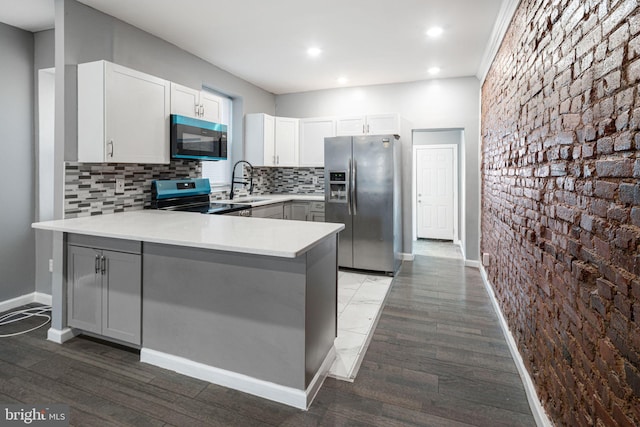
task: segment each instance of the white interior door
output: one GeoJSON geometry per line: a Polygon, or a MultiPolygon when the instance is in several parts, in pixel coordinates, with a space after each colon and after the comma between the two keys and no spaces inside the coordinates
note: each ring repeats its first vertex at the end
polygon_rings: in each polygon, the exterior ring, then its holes
{"type": "Polygon", "coordinates": [[[417,204],[417,238],[424,238],[450,240],[454,239],[454,153],[453,147],[442,148],[438,147],[425,147],[417,150],[416,188],[417,204]]]}

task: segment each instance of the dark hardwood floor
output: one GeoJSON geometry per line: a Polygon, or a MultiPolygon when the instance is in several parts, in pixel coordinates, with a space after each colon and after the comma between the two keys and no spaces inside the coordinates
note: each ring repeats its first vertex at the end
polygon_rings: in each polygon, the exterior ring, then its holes
{"type": "MultiPolygon", "coordinates": [[[[393,285],[376,330],[357,377],[353,383],[327,379],[310,409],[306,412],[140,363],[138,353],[79,336],[62,345],[46,341],[46,327],[22,336],[0,339],[0,403],[61,403],[71,405],[71,425],[98,426],[199,426],[252,426],[256,425],[303,426],[535,426],[520,379],[477,269],[464,268],[461,260],[416,256],[415,262],[405,262],[393,285]]],[[[18,325],[1,327],[0,333],[6,333],[18,325]]]]}

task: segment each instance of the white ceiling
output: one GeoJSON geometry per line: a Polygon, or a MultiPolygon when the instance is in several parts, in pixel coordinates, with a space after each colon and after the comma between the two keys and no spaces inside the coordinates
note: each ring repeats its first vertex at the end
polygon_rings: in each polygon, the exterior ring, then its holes
{"type": "MultiPolygon", "coordinates": [[[[484,56],[500,11],[503,0],[323,0],[319,1],[289,0],[78,0],[83,3],[158,36],[256,85],[276,94],[340,87],[337,78],[342,75],[348,78],[347,86],[356,86],[414,81],[435,78],[426,71],[434,65],[441,68],[438,78],[480,75],[484,56]],[[433,25],[441,26],[445,32],[439,39],[430,39],[424,32],[433,25]],[[323,49],[319,58],[309,58],[305,52],[311,45],[323,49]]],[[[32,31],[53,27],[53,0],[3,0],[0,21],[32,31]]]]}

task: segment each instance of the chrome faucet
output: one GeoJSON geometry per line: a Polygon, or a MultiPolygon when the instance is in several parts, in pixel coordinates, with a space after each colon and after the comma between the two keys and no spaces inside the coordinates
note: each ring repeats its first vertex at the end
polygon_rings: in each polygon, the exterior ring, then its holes
{"type": "Polygon", "coordinates": [[[253,188],[253,166],[249,162],[244,160],[240,160],[234,164],[231,181],[231,186],[229,199],[232,200],[234,195],[234,184],[240,184],[244,185],[249,184],[249,194],[252,194],[253,188]],[[249,181],[244,180],[244,173],[243,176],[243,180],[237,181],[235,175],[236,166],[241,163],[245,163],[249,166],[250,172],[249,181]]]}

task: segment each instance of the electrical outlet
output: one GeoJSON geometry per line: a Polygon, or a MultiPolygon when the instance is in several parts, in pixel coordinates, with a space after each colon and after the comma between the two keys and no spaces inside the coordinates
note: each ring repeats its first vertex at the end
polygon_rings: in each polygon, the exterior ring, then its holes
{"type": "Polygon", "coordinates": [[[53,272],[53,259],[49,259],[48,266],[49,272],[53,272]]]}
{"type": "Polygon", "coordinates": [[[312,176],[312,183],[315,184],[313,185],[318,184],[318,177],[316,176],[312,176]]]}
{"type": "Polygon", "coordinates": [[[125,187],[125,183],[124,179],[118,178],[117,177],[115,181],[116,183],[115,193],[124,193],[125,187]]]}

